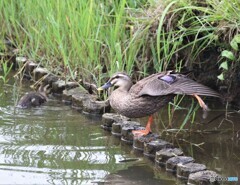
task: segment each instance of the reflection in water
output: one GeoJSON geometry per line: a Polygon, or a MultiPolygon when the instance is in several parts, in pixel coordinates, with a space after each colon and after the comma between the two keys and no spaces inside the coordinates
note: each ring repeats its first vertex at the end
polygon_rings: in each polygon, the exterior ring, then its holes
{"type": "MultiPolygon", "coordinates": [[[[130,157],[121,149],[119,143],[112,143],[113,140],[108,137],[100,127],[101,121],[101,117],[87,116],[83,115],[58,101],[51,100],[42,107],[27,109],[15,109],[13,95],[10,93],[3,93],[1,97],[0,108],[0,168],[1,180],[0,184],[99,184],[109,175],[125,169],[127,172],[129,167],[140,162],[139,161],[121,162],[130,157]]],[[[140,160],[141,165],[148,165],[140,160]]],[[[11,86],[8,86],[8,91],[11,92],[11,86]]],[[[158,181],[156,178],[154,181],[158,181]]]]}
{"type": "MultiPolygon", "coordinates": [[[[162,169],[155,168],[153,163],[142,156],[133,151],[131,147],[120,142],[118,138],[112,136],[100,128],[101,118],[97,117],[83,115],[67,106],[65,106],[57,101],[51,100],[42,107],[23,110],[21,109],[14,109],[14,99],[12,93],[3,93],[3,89],[0,89],[0,94],[2,93],[0,104],[0,169],[1,179],[0,184],[111,184],[138,184],[142,185],[147,184],[162,184],[167,185],[178,184],[175,177],[162,169]]],[[[193,130],[194,132],[181,132],[176,139],[175,134],[162,134],[166,139],[173,142],[185,151],[185,154],[193,156],[197,162],[205,164],[210,169],[216,171],[224,176],[240,176],[240,162],[239,155],[240,149],[237,136],[240,125],[235,124],[234,131],[232,131],[233,125],[225,121],[219,128],[219,124],[224,117],[221,116],[212,123],[205,122],[200,117],[195,125],[187,125],[183,128],[193,130]]],[[[179,111],[173,119],[173,127],[179,127],[177,121],[185,118],[187,113],[179,111]]],[[[208,121],[217,116],[220,112],[213,112],[209,114],[208,121]]],[[[153,130],[158,131],[163,128],[161,124],[155,124],[153,130]]],[[[235,123],[239,122],[239,115],[237,114],[232,118],[235,123]]],[[[12,92],[11,86],[6,86],[4,91],[12,92]]],[[[162,117],[163,121],[169,119],[162,117]]],[[[140,123],[145,123],[142,119],[140,123]]]]}
{"type": "MultiPolygon", "coordinates": [[[[239,113],[233,111],[228,113],[232,116],[225,120],[225,112],[220,110],[210,111],[207,119],[205,121],[201,116],[201,112],[197,116],[196,121],[191,125],[189,124],[184,127],[189,131],[181,131],[176,137],[176,133],[173,134],[164,132],[165,133],[161,136],[166,138],[166,140],[173,142],[175,146],[179,146],[183,150],[185,155],[192,156],[196,162],[201,163],[206,165],[208,169],[212,170],[218,173],[224,177],[228,177],[231,176],[236,177],[240,177],[240,156],[239,158],[240,149],[239,145],[240,137],[237,136],[240,130],[240,123],[239,125],[240,117],[239,113]]],[[[178,128],[180,123],[185,117],[187,113],[183,111],[179,111],[177,115],[176,115],[178,123],[175,121],[174,127],[178,128]]]]}

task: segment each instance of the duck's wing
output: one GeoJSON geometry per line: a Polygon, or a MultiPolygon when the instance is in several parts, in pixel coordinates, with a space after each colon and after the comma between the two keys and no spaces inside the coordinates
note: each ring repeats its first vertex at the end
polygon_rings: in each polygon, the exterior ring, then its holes
{"type": "Polygon", "coordinates": [[[164,73],[160,73],[149,76],[151,78],[141,80],[131,88],[134,89],[138,89],[138,93],[137,91],[138,96],[146,95],[155,96],[159,96],[173,94],[181,94],[192,95],[196,94],[197,95],[208,96],[221,97],[221,95],[208,87],[205,86],[191,79],[184,75],[178,74],[174,74],[170,72],[166,72],[164,75],[164,73]]]}
{"type": "MultiPolygon", "coordinates": [[[[162,73],[153,74],[147,77],[142,79],[134,84],[129,91],[130,94],[133,94],[138,95],[136,96],[143,94],[140,92],[144,89],[145,89],[144,92],[143,93],[147,94],[147,92],[145,88],[145,86],[151,86],[151,84],[153,84],[155,79],[157,79],[159,77],[163,76],[167,74],[166,72],[160,72],[162,73]]],[[[165,84],[159,84],[160,86],[165,84]]]]}

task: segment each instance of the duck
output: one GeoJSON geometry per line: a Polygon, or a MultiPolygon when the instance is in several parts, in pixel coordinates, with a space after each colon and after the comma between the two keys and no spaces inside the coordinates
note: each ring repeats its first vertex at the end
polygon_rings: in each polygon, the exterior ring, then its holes
{"type": "Polygon", "coordinates": [[[131,118],[138,118],[145,117],[149,116],[148,121],[144,130],[138,130],[132,131],[134,136],[139,136],[148,135],[151,131],[151,126],[153,122],[153,114],[166,105],[177,95],[189,95],[195,97],[198,102],[200,106],[205,111],[210,110],[200,96],[207,96],[216,97],[220,98],[222,96],[219,93],[206,86],[199,83],[189,78],[188,75],[183,74],[172,71],[164,71],[153,74],[138,81],[134,85],[128,74],[124,72],[118,72],[112,75],[112,77],[102,86],[97,89],[100,91],[105,90],[109,88],[114,86],[115,88],[109,96],[108,99],[112,108],[121,115],[131,118]]]}
{"type": "Polygon", "coordinates": [[[37,91],[28,92],[23,96],[22,96],[17,104],[18,109],[19,108],[26,109],[28,108],[40,106],[48,100],[47,95],[49,93],[48,89],[49,85],[45,85],[41,84],[37,91]]]}

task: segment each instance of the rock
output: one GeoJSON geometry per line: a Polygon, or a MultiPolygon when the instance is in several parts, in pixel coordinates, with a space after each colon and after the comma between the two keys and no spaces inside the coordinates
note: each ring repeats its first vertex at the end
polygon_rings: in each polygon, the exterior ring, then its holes
{"type": "Polygon", "coordinates": [[[43,81],[44,84],[49,84],[50,86],[51,88],[52,86],[52,84],[57,81],[60,80],[58,79],[60,78],[55,75],[50,73],[46,75],[45,74],[43,81]]]}
{"type": "Polygon", "coordinates": [[[71,95],[72,99],[72,107],[78,109],[82,109],[84,113],[93,114],[102,114],[110,110],[110,105],[108,101],[97,101],[97,97],[93,95],[88,94],[86,91],[82,91],[80,88],[76,88],[73,90],[69,91],[65,91],[65,100],[69,100],[71,95]]]}
{"type": "Polygon", "coordinates": [[[92,96],[92,95],[85,93],[76,93],[78,94],[73,94],[72,97],[72,107],[76,109],[83,109],[83,102],[87,100],[92,98],[96,100],[97,99],[92,96]]]}
{"type": "MultiPolygon", "coordinates": [[[[122,127],[129,123],[128,121],[123,121],[123,120],[119,122],[114,122],[110,128],[112,128],[111,131],[111,132],[114,136],[118,136],[121,137],[122,135],[122,127]]],[[[137,130],[141,127],[137,127],[136,130],[137,130]]],[[[124,118],[129,119],[127,117],[124,118]]],[[[144,127],[141,128],[144,129],[144,127]]]]}
{"type": "MultiPolygon", "coordinates": [[[[83,111],[84,113],[97,114],[102,114],[106,112],[109,112],[110,110],[110,106],[109,101],[97,101],[92,98],[88,98],[90,99],[85,99],[83,102],[83,111]]],[[[92,97],[91,95],[90,97],[92,97]]]]}
{"type": "Polygon", "coordinates": [[[142,125],[138,122],[132,121],[124,121],[123,124],[121,134],[122,135],[121,140],[127,143],[132,144],[133,142],[133,136],[132,132],[133,130],[137,130],[137,128],[138,128],[142,125]]]}
{"type": "Polygon", "coordinates": [[[82,94],[86,94],[86,91],[83,89],[79,87],[77,87],[72,89],[66,90],[68,89],[63,90],[62,99],[62,101],[68,103],[72,103],[73,98],[72,97],[73,95],[82,94]]]}
{"type": "Polygon", "coordinates": [[[112,131],[112,127],[108,127],[108,126],[102,124],[101,127],[102,128],[107,131],[112,131]]]}
{"type": "Polygon", "coordinates": [[[34,69],[33,72],[33,80],[36,81],[37,81],[50,72],[45,68],[39,67],[38,67],[34,69]]]}
{"type": "Polygon", "coordinates": [[[194,161],[195,160],[191,157],[183,156],[175,156],[177,157],[173,157],[167,160],[166,163],[166,171],[171,172],[176,172],[177,168],[177,165],[180,164],[186,164],[194,161]]]}
{"type": "Polygon", "coordinates": [[[34,69],[37,68],[38,64],[35,63],[35,62],[28,60],[25,65],[24,72],[24,77],[28,78],[26,79],[31,79],[33,75],[34,74],[32,74],[34,69]]]}
{"type": "Polygon", "coordinates": [[[221,180],[221,176],[216,173],[216,172],[208,170],[204,171],[200,171],[195,173],[191,173],[189,176],[188,181],[188,185],[217,185],[223,182],[219,181],[221,180]]]}
{"type": "Polygon", "coordinates": [[[27,60],[27,58],[25,57],[16,57],[16,61],[17,63],[21,63],[20,67],[21,65],[22,67],[22,63],[23,65],[27,60]]]}
{"type": "Polygon", "coordinates": [[[58,80],[58,81],[52,83],[52,92],[58,94],[62,94],[63,90],[66,89],[71,89],[79,86],[80,85],[76,82],[67,82],[62,80],[58,80]]]}
{"type": "Polygon", "coordinates": [[[189,163],[185,164],[178,164],[177,167],[177,177],[181,179],[188,179],[189,175],[192,173],[193,173],[201,171],[206,170],[206,166],[202,164],[196,163],[189,163]]]}
{"type": "Polygon", "coordinates": [[[156,152],[155,161],[155,162],[161,166],[165,166],[167,160],[171,158],[172,157],[178,156],[182,156],[183,155],[183,151],[181,149],[177,148],[166,148],[164,149],[163,149],[159,151],[156,152]]]}
{"type": "Polygon", "coordinates": [[[86,82],[82,82],[81,85],[89,92],[87,93],[94,94],[98,94],[97,85],[95,84],[86,82]]]}
{"type": "Polygon", "coordinates": [[[124,125],[123,122],[115,122],[111,125],[113,126],[108,128],[111,128],[111,131],[112,135],[116,136],[121,137],[122,126],[124,125]]]}
{"type": "Polygon", "coordinates": [[[121,122],[130,120],[130,118],[128,118],[119,114],[113,113],[106,113],[102,115],[102,118],[103,124],[109,127],[112,127],[112,124],[115,122],[121,122]]]}
{"type": "MultiPolygon", "coordinates": [[[[147,143],[153,140],[159,139],[160,137],[160,135],[152,133],[150,134],[149,134],[145,136],[138,137],[134,137],[133,142],[133,148],[136,150],[143,151],[144,149],[144,143],[147,143]]],[[[145,127],[142,128],[145,129],[145,127]]]]}
{"type": "Polygon", "coordinates": [[[144,155],[149,157],[154,158],[157,151],[158,151],[165,148],[172,148],[173,146],[172,144],[164,140],[160,139],[155,139],[157,140],[150,141],[152,142],[144,143],[144,155]]]}

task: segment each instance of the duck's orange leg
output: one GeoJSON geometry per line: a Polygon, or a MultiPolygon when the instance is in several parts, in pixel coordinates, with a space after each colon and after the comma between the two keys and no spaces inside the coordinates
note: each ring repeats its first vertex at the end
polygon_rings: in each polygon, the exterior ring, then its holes
{"type": "Polygon", "coordinates": [[[199,104],[203,109],[204,111],[208,111],[210,109],[208,107],[204,102],[197,94],[193,94],[193,96],[197,99],[199,104]]]}
{"type": "Polygon", "coordinates": [[[132,131],[133,135],[136,136],[141,136],[149,134],[151,131],[151,125],[153,122],[153,115],[152,115],[150,116],[149,116],[147,124],[145,128],[145,130],[136,130],[132,131]]]}

